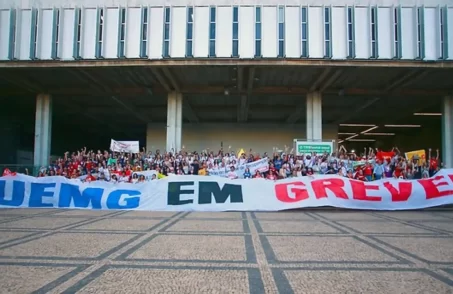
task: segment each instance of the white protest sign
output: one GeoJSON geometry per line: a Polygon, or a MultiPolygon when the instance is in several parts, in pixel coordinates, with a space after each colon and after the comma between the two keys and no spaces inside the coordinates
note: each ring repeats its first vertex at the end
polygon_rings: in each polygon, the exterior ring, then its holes
{"type": "MultiPolygon", "coordinates": [[[[259,160],[241,165],[237,166],[236,173],[239,178],[243,178],[243,175],[246,168],[249,168],[250,172],[253,175],[258,169],[260,172],[264,172],[268,171],[269,167],[268,161],[267,157],[259,160]]],[[[219,169],[212,169],[208,170],[210,176],[228,177],[227,176],[229,169],[227,168],[223,168],[219,169]]]]}
{"type": "Polygon", "coordinates": [[[138,153],[140,152],[139,145],[139,141],[118,141],[111,139],[110,150],[116,152],[138,153]]]}

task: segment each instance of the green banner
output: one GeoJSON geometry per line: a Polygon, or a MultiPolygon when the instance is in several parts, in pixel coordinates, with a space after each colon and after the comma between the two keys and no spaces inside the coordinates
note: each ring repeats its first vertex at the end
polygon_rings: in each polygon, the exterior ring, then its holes
{"type": "Polygon", "coordinates": [[[298,142],[297,145],[297,150],[298,154],[304,154],[315,153],[319,154],[326,153],[331,154],[332,152],[332,144],[326,144],[308,143],[304,143],[298,142]]]}

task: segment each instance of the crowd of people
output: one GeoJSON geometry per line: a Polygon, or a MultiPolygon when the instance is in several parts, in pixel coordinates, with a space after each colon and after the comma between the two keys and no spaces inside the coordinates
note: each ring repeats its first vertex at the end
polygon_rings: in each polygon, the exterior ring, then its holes
{"type": "Polygon", "coordinates": [[[143,171],[153,171],[151,179],[160,179],[170,175],[197,175],[206,176],[215,171],[223,170],[226,177],[231,179],[242,178],[263,178],[274,180],[295,177],[326,174],[337,175],[363,181],[372,181],[384,178],[415,179],[427,178],[435,174],[443,166],[439,159],[439,149],[433,157],[432,150],[428,149],[427,156],[407,158],[395,147],[390,151],[385,152],[370,148],[364,150],[360,153],[349,152],[343,145],[332,154],[320,154],[312,153],[299,156],[288,150],[280,151],[274,150],[272,154],[265,153],[261,154],[255,152],[251,149],[240,154],[230,150],[191,152],[183,150],[178,152],[145,151],[134,153],[127,153],[82,149],[72,153],[67,152],[60,158],[46,167],[40,167],[38,177],[53,176],[63,176],[67,178],[80,179],[84,181],[141,182],[146,181],[143,171]],[[251,170],[240,166],[262,159],[268,159],[268,167],[264,169],[251,170]]]}

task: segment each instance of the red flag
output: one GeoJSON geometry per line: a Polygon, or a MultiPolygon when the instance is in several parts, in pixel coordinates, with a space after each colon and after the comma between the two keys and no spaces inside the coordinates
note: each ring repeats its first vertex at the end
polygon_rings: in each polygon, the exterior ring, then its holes
{"type": "Polygon", "coordinates": [[[5,168],[3,172],[3,175],[1,176],[16,176],[16,172],[12,172],[7,168],[5,168]]]}
{"type": "Polygon", "coordinates": [[[385,160],[389,160],[395,156],[395,153],[392,151],[386,152],[382,151],[378,151],[376,154],[377,159],[382,160],[380,161],[385,160]]]}

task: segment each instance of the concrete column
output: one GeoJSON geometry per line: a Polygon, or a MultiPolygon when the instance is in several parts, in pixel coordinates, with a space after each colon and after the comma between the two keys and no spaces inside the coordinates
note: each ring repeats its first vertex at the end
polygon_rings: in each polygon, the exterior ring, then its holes
{"type": "Polygon", "coordinates": [[[443,104],[442,123],[442,148],[441,152],[442,156],[442,161],[447,168],[453,168],[453,96],[448,96],[444,98],[443,104]]]}
{"type": "Polygon", "coordinates": [[[312,92],[307,94],[306,101],[307,116],[306,117],[307,120],[306,127],[307,128],[306,135],[308,141],[322,141],[322,94],[319,92],[312,92]]]}
{"type": "Polygon", "coordinates": [[[175,92],[170,92],[168,95],[167,118],[166,151],[171,151],[172,149],[176,152],[180,151],[182,147],[181,143],[182,139],[182,94],[175,92]]]}
{"type": "Polygon", "coordinates": [[[52,120],[52,97],[47,94],[39,94],[36,99],[36,106],[35,129],[34,154],[34,165],[39,167],[44,166],[48,166],[50,162],[51,142],[52,120]]]}
{"type": "Polygon", "coordinates": [[[176,125],[175,142],[175,151],[177,152],[181,151],[182,147],[182,115],[183,99],[184,99],[181,93],[177,93],[176,96],[176,120],[175,127],[176,125]]]}

